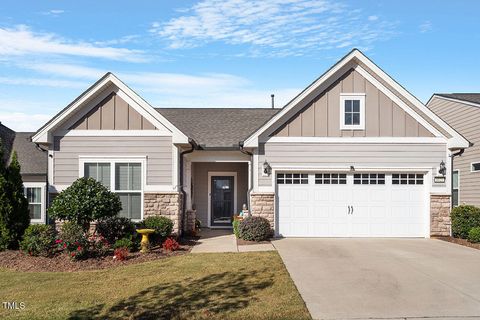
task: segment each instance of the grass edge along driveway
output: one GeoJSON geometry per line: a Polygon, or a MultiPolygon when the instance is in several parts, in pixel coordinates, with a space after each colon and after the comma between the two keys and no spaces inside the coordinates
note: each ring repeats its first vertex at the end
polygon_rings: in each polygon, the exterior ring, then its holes
{"type": "Polygon", "coordinates": [[[4,269],[0,269],[0,291],[2,301],[13,301],[25,303],[25,310],[6,310],[0,305],[0,318],[9,319],[153,319],[311,319],[307,309],[277,252],[255,252],[251,253],[191,254],[150,262],[103,270],[74,272],[44,272],[40,273],[16,272],[4,269]]]}

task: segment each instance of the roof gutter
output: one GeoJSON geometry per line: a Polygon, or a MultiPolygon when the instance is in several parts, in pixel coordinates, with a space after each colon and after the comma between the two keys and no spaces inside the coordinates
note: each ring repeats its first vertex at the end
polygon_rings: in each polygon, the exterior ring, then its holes
{"type": "Polygon", "coordinates": [[[190,144],[191,148],[188,150],[182,151],[180,154],[180,190],[182,194],[182,210],[181,221],[180,232],[182,235],[183,231],[183,224],[185,220],[186,206],[186,193],[184,190],[184,155],[191,153],[196,149],[198,149],[198,145],[197,144],[193,139],[189,138],[188,139],[188,143],[190,144]]]}

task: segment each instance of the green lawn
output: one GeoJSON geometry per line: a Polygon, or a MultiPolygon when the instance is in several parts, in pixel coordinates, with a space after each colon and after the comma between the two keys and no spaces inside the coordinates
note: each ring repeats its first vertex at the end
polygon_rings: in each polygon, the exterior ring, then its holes
{"type": "Polygon", "coordinates": [[[10,301],[25,302],[26,308],[21,311],[6,310],[0,304],[0,319],[7,319],[130,319],[304,319],[311,319],[303,301],[288,274],[277,252],[260,252],[253,253],[209,254],[191,254],[169,258],[162,260],[104,270],[66,273],[26,273],[0,269],[0,301],[10,301]]]}

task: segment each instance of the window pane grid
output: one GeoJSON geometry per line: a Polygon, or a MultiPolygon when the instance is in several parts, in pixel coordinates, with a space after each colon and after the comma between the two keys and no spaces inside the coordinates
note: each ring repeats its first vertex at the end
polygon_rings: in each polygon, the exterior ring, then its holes
{"type": "Polygon", "coordinates": [[[347,176],[346,174],[332,173],[322,173],[318,174],[315,174],[315,184],[346,184],[347,182],[347,176]]]}
{"type": "Polygon", "coordinates": [[[308,174],[294,173],[281,173],[277,174],[277,184],[308,184],[308,174]]]}
{"type": "Polygon", "coordinates": [[[347,99],[349,100],[345,100],[344,119],[344,124],[347,125],[360,125],[360,100],[356,99],[347,99]]]}
{"type": "Polygon", "coordinates": [[[423,185],[424,181],[424,176],[423,174],[403,173],[401,174],[392,174],[392,184],[397,185],[423,185]]]}
{"type": "Polygon", "coordinates": [[[354,174],[354,184],[371,185],[384,185],[385,183],[385,174],[369,173],[364,173],[360,174],[354,174]]]}

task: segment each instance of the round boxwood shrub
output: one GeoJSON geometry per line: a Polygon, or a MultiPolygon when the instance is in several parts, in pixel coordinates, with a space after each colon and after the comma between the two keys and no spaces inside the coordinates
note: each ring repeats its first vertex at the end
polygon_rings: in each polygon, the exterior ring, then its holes
{"type": "Polygon", "coordinates": [[[173,226],[174,224],[172,220],[166,217],[162,216],[152,216],[146,218],[142,223],[142,227],[155,230],[155,232],[152,236],[151,240],[155,243],[160,243],[164,241],[168,237],[172,234],[173,226]]]}
{"type": "Polygon", "coordinates": [[[240,238],[249,241],[262,241],[267,240],[271,237],[273,233],[269,221],[262,217],[252,216],[244,219],[240,222],[239,227],[239,234],[240,238]]]}
{"type": "Polygon", "coordinates": [[[133,222],[129,219],[124,217],[109,217],[101,219],[97,222],[96,229],[97,233],[104,237],[108,242],[110,244],[114,244],[117,240],[134,236],[135,234],[135,226],[133,222]]]}
{"type": "Polygon", "coordinates": [[[54,251],[55,239],[56,235],[53,227],[49,225],[43,225],[37,224],[35,225],[31,225],[26,229],[24,234],[23,239],[20,244],[21,250],[33,256],[51,256],[54,251]]]}
{"type": "Polygon", "coordinates": [[[91,222],[102,218],[116,216],[122,208],[122,205],[118,195],[111,192],[99,182],[92,178],[80,178],[66,189],[58,194],[53,201],[51,206],[48,211],[49,215],[54,219],[73,221],[82,227],[84,231],[88,230],[91,222]]]}
{"type": "Polygon", "coordinates": [[[452,233],[454,237],[466,239],[468,238],[469,232],[472,228],[480,227],[480,208],[474,206],[468,205],[462,205],[452,209],[451,214],[452,233]]]}
{"type": "Polygon", "coordinates": [[[473,227],[469,232],[468,236],[468,240],[473,243],[480,243],[480,227],[473,227]]]}
{"type": "Polygon", "coordinates": [[[135,244],[132,240],[131,237],[125,237],[127,238],[123,238],[116,241],[113,246],[114,249],[122,248],[126,248],[130,252],[136,249],[136,245],[135,244]]]}

